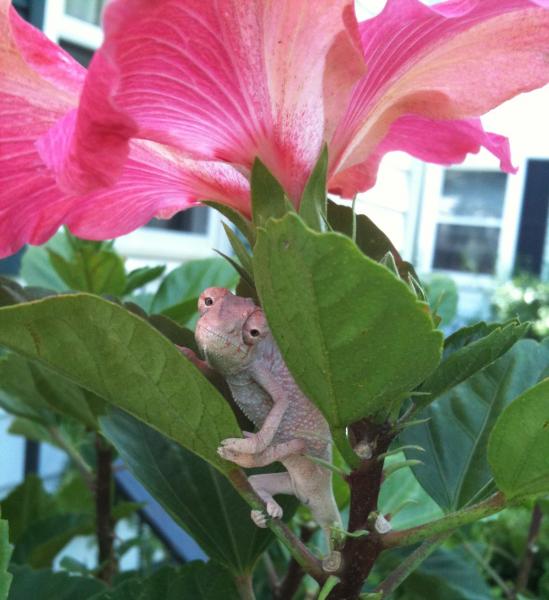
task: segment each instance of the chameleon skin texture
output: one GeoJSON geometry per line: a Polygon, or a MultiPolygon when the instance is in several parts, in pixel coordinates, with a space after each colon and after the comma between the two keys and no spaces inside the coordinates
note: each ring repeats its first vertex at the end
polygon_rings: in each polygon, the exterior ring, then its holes
{"type": "MultiPolygon", "coordinates": [[[[310,509],[315,519],[325,530],[328,537],[330,526],[340,526],[340,518],[332,492],[331,471],[310,460],[307,456],[314,456],[327,461],[331,461],[331,438],[328,424],[320,412],[300,390],[286,366],[269,329],[263,311],[249,299],[237,297],[224,288],[209,288],[201,294],[199,301],[200,318],[195,329],[196,340],[206,360],[207,366],[219,372],[226,380],[236,402],[258,429],[255,434],[244,433],[245,439],[224,439],[217,452],[224,458],[244,467],[263,466],[279,460],[288,472],[250,476],[250,482],[258,494],[265,502],[268,515],[278,519],[283,511],[273,498],[275,494],[293,494],[310,509]]],[[[252,517],[258,526],[265,526],[266,518],[253,511],[252,517]]]]}

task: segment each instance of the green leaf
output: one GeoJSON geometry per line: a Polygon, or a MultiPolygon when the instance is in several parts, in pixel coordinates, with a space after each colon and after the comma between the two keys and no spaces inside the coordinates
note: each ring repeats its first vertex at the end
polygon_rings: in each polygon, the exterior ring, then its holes
{"type": "MultiPolygon", "coordinates": [[[[379,500],[380,511],[384,514],[396,515],[391,517],[391,525],[396,529],[402,529],[417,526],[441,517],[443,513],[438,506],[428,495],[419,484],[411,468],[407,467],[394,472],[389,478],[384,480],[381,489],[379,500]]],[[[397,464],[403,460],[405,455],[401,454],[387,458],[386,465],[397,464]]]]}
{"type": "Polygon", "coordinates": [[[131,271],[127,275],[126,285],[123,294],[126,295],[141,287],[163,275],[166,268],[164,264],[159,266],[151,267],[142,267],[131,271]]]}
{"type": "Polygon", "coordinates": [[[406,457],[420,459],[425,463],[414,469],[416,477],[427,492],[445,511],[453,511],[484,498],[495,490],[487,458],[487,448],[489,435],[501,412],[515,398],[538,381],[539,376],[549,361],[549,343],[539,344],[531,340],[522,340],[495,362],[443,395],[419,415],[431,419],[426,423],[409,428],[399,436],[399,443],[416,444],[426,449],[425,453],[407,450],[406,457]]]}
{"type": "Polygon", "coordinates": [[[7,570],[12,552],[12,547],[9,543],[8,530],[8,522],[0,519],[0,600],[7,600],[9,590],[11,585],[12,575],[7,570]]]}
{"type": "Polygon", "coordinates": [[[10,569],[13,575],[13,581],[8,600],[88,600],[105,589],[105,585],[96,579],[86,577],[72,576],[62,572],[57,573],[47,570],[33,570],[26,566],[11,565],[10,569]]]}
{"type": "Polygon", "coordinates": [[[59,292],[65,291],[67,286],[60,276],[57,273],[50,262],[48,250],[52,250],[68,259],[71,254],[71,244],[64,230],[58,233],[43,246],[28,246],[25,251],[22,258],[20,275],[27,285],[45,288],[59,292]]]}
{"type": "Polygon", "coordinates": [[[198,454],[225,473],[233,467],[217,455],[216,449],[223,438],[239,436],[240,432],[233,414],[223,398],[173,344],[143,320],[115,304],[87,294],[74,294],[0,309],[0,343],[25,356],[35,360],[114,405],[126,410],[198,454]]]}
{"type": "Polygon", "coordinates": [[[415,403],[420,407],[426,406],[442,394],[457,385],[496,360],[505,353],[520,339],[527,333],[529,325],[513,321],[502,325],[487,325],[483,323],[460,330],[448,338],[445,344],[443,359],[437,368],[419,388],[422,393],[429,394],[418,398],[415,403]],[[481,331],[485,335],[480,337],[481,331]]]}
{"type": "Polygon", "coordinates": [[[26,563],[34,567],[42,567],[49,566],[56,555],[71,539],[77,535],[88,533],[93,530],[93,513],[77,512],[62,512],[54,497],[45,492],[41,482],[36,476],[29,476],[26,480],[12,491],[2,502],[2,507],[4,514],[10,521],[10,540],[14,545],[13,562],[20,564],[26,563]]]}
{"type": "Polygon", "coordinates": [[[208,287],[221,287],[234,288],[238,281],[238,275],[231,266],[227,264],[225,260],[217,258],[199,259],[186,262],[169,273],[162,282],[153,300],[150,312],[166,314],[172,318],[179,307],[191,302],[195,302],[194,311],[196,312],[196,301],[201,292],[208,287]]]}
{"type": "MultiPolygon", "coordinates": [[[[460,548],[451,550],[439,549],[423,562],[418,569],[411,574],[398,589],[399,597],[408,600],[491,600],[493,597],[487,584],[475,563],[466,556],[460,548]]],[[[400,563],[403,556],[401,552],[394,552],[384,558],[395,569],[400,563]]]]}
{"type": "Polygon", "coordinates": [[[253,223],[259,227],[263,226],[270,217],[281,217],[287,212],[286,207],[284,190],[279,183],[262,162],[257,157],[253,165],[251,175],[251,192],[253,223]]]}
{"type": "Polygon", "coordinates": [[[147,578],[133,577],[113,588],[93,596],[92,600],[226,600],[238,600],[239,596],[233,580],[223,568],[213,562],[206,563],[196,561],[185,564],[182,568],[163,567],[147,578]]]}
{"type": "Polygon", "coordinates": [[[278,221],[271,220],[259,234],[254,254],[254,270],[257,288],[274,335],[285,359],[297,382],[310,399],[318,405],[332,426],[341,428],[364,417],[382,412],[387,413],[412,389],[434,369],[439,359],[442,336],[434,327],[425,304],[418,301],[405,284],[380,265],[364,256],[350,239],[335,233],[316,233],[306,228],[296,215],[290,214],[278,221]]]}
{"type": "Polygon", "coordinates": [[[48,425],[56,425],[55,413],[68,416],[76,419],[91,428],[97,429],[96,413],[101,410],[102,402],[97,398],[92,398],[90,393],[38,364],[33,363],[15,354],[12,354],[0,360],[0,406],[10,413],[48,425]]]}
{"type": "Polygon", "coordinates": [[[161,504],[180,526],[188,532],[211,558],[226,566],[232,573],[239,574],[250,573],[258,558],[274,538],[270,530],[257,528],[251,520],[249,507],[224,477],[204,461],[127,414],[120,411],[113,411],[109,416],[101,418],[101,425],[105,435],[117,449],[121,457],[132,473],[161,504]]]}
{"type": "Polygon", "coordinates": [[[4,277],[0,277],[0,306],[8,306],[49,296],[56,295],[56,292],[42,288],[34,287],[23,287],[14,281],[4,277]]]}
{"type": "Polygon", "coordinates": [[[193,326],[192,320],[197,314],[198,297],[194,297],[169,307],[164,310],[162,314],[176,323],[185,326],[193,326]]]}
{"type": "Polygon", "coordinates": [[[385,234],[365,215],[354,215],[351,207],[338,204],[329,200],[327,210],[329,224],[334,231],[342,233],[348,237],[352,237],[353,229],[353,220],[356,219],[356,243],[363,253],[374,261],[379,262],[388,252],[392,254],[402,278],[407,282],[410,274],[419,282],[419,278],[411,264],[402,259],[396,248],[385,234]]]}
{"type": "Polygon", "coordinates": [[[300,204],[299,213],[305,223],[314,230],[321,231],[325,229],[325,225],[327,196],[327,182],[328,154],[327,145],[325,144],[321,152],[318,160],[307,182],[301,198],[300,204]]]}
{"type": "Polygon", "coordinates": [[[245,237],[253,248],[255,241],[255,229],[253,224],[239,212],[225,205],[212,201],[208,200],[206,201],[202,201],[202,203],[218,211],[237,227],[237,228],[245,237]]]}
{"type": "Polygon", "coordinates": [[[122,259],[114,251],[98,248],[95,244],[78,240],[73,244],[73,251],[70,257],[66,258],[62,255],[49,248],[48,252],[50,261],[56,272],[69,289],[99,294],[110,294],[116,296],[122,295],[126,287],[126,276],[122,259]]]}
{"type": "Polygon", "coordinates": [[[490,437],[488,449],[488,458],[498,487],[509,500],[549,493],[549,379],[544,379],[541,383],[529,389],[511,403],[500,416],[490,437]]]}
{"type": "MultiPolygon", "coordinates": [[[[253,269],[251,256],[244,244],[231,228],[224,223],[223,226],[232,248],[246,274],[246,278],[249,283],[253,283],[253,269]]],[[[244,276],[241,272],[240,276],[244,276]]]]}
{"type": "Polygon", "coordinates": [[[458,291],[457,286],[453,279],[445,275],[434,274],[428,280],[425,291],[431,307],[434,314],[437,314],[441,319],[441,326],[448,326],[453,322],[457,314],[458,302],[458,291]]]}

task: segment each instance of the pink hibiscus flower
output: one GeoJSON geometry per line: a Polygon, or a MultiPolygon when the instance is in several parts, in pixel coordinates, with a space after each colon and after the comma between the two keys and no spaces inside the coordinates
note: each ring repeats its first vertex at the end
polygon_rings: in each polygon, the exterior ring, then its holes
{"type": "Polygon", "coordinates": [[[381,157],[389,151],[403,150],[422,159],[443,164],[459,162],[483,145],[499,158],[504,171],[513,171],[506,138],[484,131],[478,117],[514,95],[540,87],[549,80],[549,0],[452,0],[429,7],[416,0],[390,0],[379,16],[357,24],[352,0],[332,0],[321,3],[311,0],[113,0],[104,13],[105,42],[94,57],[87,74],[68,55],[19,18],[7,0],[0,0],[0,256],[12,253],[25,243],[42,244],[64,223],[81,238],[104,239],[127,233],[156,216],[166,217],[205,198],[222,202],[249,216],[249,172],[257,156],[279,180],[296,207],[323,143],[329,145],[329,189],[348,198],[373,186],[381,157]]]}

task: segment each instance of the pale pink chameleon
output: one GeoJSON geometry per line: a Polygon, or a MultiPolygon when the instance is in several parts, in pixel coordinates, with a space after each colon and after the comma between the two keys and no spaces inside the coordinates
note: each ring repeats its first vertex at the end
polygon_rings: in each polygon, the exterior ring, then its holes
{"type": "MultiPolygon", "coordinates": [[[[327,571],[339,568],[340,554],[330,547],[334,529],[341,529],[341,519],[333,496],[331,470],[308,457],[314,457],[330,463],[332,457],[330,428],[321,413],[299,388],[287,367],[269,329],[264,313],[251,299],[237,297],[225,288],[208,288],[201,294],[198,304],[200,315],[195,332],[196,340],[206,360],[201,362],[191,350],[184,349],[184,353],[202,370],[214,369],[224,377],[237,404],[259,430],[253,434],[244,432],[245,438],[224,439],[218,449],[220,456],[245,468],[260,467],[279,461],[285,466],[286,472],[254,475],[248,477],[252,487],[265,503],[267,515],[273,518],[282,518],[282,509],[273,496],[279,494],[295,495],[302,503],[309,507],[315,520],[324,530],[331,552],[322,563],[327,571]]],[[[263,511],[253,510],[251,514],[253,521],[260,527],[266,527],[267,519],[263,511]]]]}

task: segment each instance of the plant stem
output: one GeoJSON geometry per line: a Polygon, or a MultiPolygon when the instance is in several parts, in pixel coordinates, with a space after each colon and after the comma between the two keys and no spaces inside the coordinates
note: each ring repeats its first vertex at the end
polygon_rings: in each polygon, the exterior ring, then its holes
{"type": "MultiPolygon", "coordinates": [[[[293,557],[304,570],[319,583],[323,583],[327,577],[322,568],[321,562],[315,557],[305,545],[289,528],[286,524],[279,520],[270,518],[269,527],[277,538],[287,547],[293,557]]],[[[253,509],[260,510],[265,510],[265,505],[257,495],[249,483],[244,473],[241,469],[234,469],[227,475],[234,487],[253,509]]]]}
{"type": "Polygon", "coordinates": [[[117,564],[114,552],[114,520],[112,516],[112,499],[111,495],[112,485],[112,447],[97,433],[95,441],[97,465],[96,487],[95,491],[96,507],[96,532],[98,547],[99,578],[109,584],[117,570],[117,564]]]}
{"type": "Polygon", "coordinates": [[[415,527],[399,531],[394,531],[383,536],[383,548],[390,548],[419,543],[435,535],[451,531],[457,528],[484,518],[500,511],[505,507],[505,497],[499,492],[488,499],[478,504],[428,523],[415,527]]]}
{"type": "Polygon", "coordinates": [[[445,532],[432,537],[426,540],[403,561],[375,590],[375,592],[383,592],[383,598],[389,597],[421,563],[425,560],[450,536],[451,532],[445,532]]]}
{"type": "Polygon", "coordinates": [[[238,590],[240,598],[243,600],[255,600],[255,595],[253,590],[252,579],[252,575],[248,573],[240,576],[236,576],[235,579],[236,586],[238,590]]]}
{"type": "Polygon", "coordinates": [[[48,428],[48,430],[52,438],[68,455],[81,475],[85,482],[87,487],[93,492],[95,488],[95,480],[93,471],[79,452],[73,445],[66,441],[57,427],[52,426],[48,428]]]}
{"type": "MultiPolygon", "coordinates": [[[[273,596],[276,600],[286,600],[290,598],[293,598],[298,589],[305,574],[302,566],[298,563],[296,559],[292,557],[288,566],[286,574],[282,582],[277,587],[273,596]]],[[[305,544],[310,540],[314,532],[313,529],[306,527],[301,527],[300,533],[301,541],[305,544]]]]}
{"type": "Polygon", "coordinates": [[[528,583],[530,573],[534,559],[536,542],[540,532],[543,515],[540,505],[536,503],[533,509],[526,547],[519,571],[516,583],[516,588],[517,592],[521,593],[526,590],[528,583]]]}
{"type": "Polygon", "coordinates": [[[347,537],[341,550],[343,567],[336,575],[341,579],[329,593],[328,598],[332,600],[350,600],[358,597],[365,581],[383,549],[382,537],[375,529],[374,523],[378,505],[379,494],[383,477],[383,458],[378,458],[387,451],[395,435],[390,425],[372,422],[365,419],[352,425],[350,429],[350,438],[355,442],[367,441],[373,450],[371,458],[360,461],[359,466],[353,470],[347,479],[351,492],[348,531],[352,533],[366,528],[371,534],[358,537],[347,537]]]}

